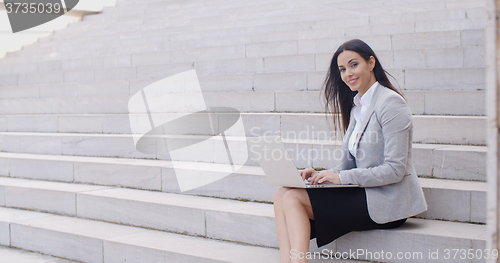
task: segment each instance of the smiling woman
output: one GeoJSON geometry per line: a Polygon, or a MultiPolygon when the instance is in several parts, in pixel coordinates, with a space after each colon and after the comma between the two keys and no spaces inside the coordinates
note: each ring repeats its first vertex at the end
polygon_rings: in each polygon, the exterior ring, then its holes
{"type": "Polygon", "coordinates": [[[333,118],[335,130],[342,128],[344,135],[342,146],[342,159],[340,165],[327,171],[318,172],[311,168],[300,171],[303,178],[313,184],[328,182],[345,185],[355,184],[361,187],[338,188],[298,189],[284,187],[277,190],[274,196],[274,204],[277,232],[282,262],[307,262],[307,258],[291,257],[291,251],[304,254],[309,251],[309,240],[315,237],[318,248],[352,231],[394,228],[403,225],[407,218],[426,211],[427,205],[412,160],[412,115],[404,98],[389,81],[385,72],[372,49],[363,41],[356,39],[342,44],[334,54],[325,83],[326,111],[335,114],[333,118]]]}
{"type": "Polygon", "coordinates": [[[382,86],[391,90],[403,97],[403,95],[392,85],[387,76],[387,72],[383,68],[373,50],[364,42],[358,39],[354,39],[341,45],[334,54],[331,63],[328,76],[325,81],[325,88],[324,93],[327,103],[325,109],[327,112],[338,113],[334,118],[335,129],[342,126],[345,133],[349,123],[350,112],[353,106],[353,100],[358,91],[361,97],[376,81],[382,86]],[[364,85],[355,80],[359,77],[365,81],[364,85]],[[348,83],[351,79],[354,83],[348,83]],[[360,91],[358,87],[362,87],[360,91]]]}
{"type": "Polygon", "coordinates": [[[368,88],[372,86],[376,82],[376,78],[372,72],[375,65],[375,59],[372,55],[366,62],[357,52],[346,50],[338,55],[338,66],[341,76],[342,80],[347,84],[352,91],[358,91],[361,96],[364,95],[368,88]]]}

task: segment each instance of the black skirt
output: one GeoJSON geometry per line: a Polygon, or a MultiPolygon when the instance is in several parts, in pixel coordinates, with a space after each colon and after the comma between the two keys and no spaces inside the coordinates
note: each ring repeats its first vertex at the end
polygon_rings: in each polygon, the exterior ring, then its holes
{"type": "Polygon", "coordinates": [[[306,189],[311,203],[314,216],[314,220],[310,220],[311,228],[311,239],[316,238],[317,247],[323,246],[352,231],[361,231],[375,229],[385,229],[399,227],[407,220],[403,219],[383,224],[378,224],[371,219],[368,213],[365,188],[349,187],[347,188],[326,188],[306,189]]]}

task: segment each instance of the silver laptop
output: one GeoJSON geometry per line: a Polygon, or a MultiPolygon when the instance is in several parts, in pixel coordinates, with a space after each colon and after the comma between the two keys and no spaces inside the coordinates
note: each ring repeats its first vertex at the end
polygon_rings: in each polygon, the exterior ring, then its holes
{"type": "Polygon", "coordinates": [[[302,179],[299,172],[279,136],[264,136],[262,137],[248,137],[247,140],[250,146],[250,150],[253,154],[254,158],[256,158],[271,184],[275,185],[299,188],[319,188],[358,187],[358,185],[338,185],[330,182],[326,182],[321,184],[311,184],[307,181],[302,179]]]}

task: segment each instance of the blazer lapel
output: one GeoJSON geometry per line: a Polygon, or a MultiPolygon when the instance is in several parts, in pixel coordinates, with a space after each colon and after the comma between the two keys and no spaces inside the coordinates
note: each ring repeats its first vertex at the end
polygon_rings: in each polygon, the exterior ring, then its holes
{"type": "Polygon", "coordinates": [[[354,106],[351,111],[349,124],[348,127],[348,128],[344,136],[343,141],[347,141],[347,142],[342,144],[346,145],[348,144],[348,142],[348,141],[354,129],[356,122],[353,112],[354,106]]]}
{"type": "Polygon", "coordinates": [[[371,117],[371,116],[374,112],[376,102],[379,95],[384,87],[379,84],[378,84],[376,89],[373,95],[365,116],[361,124],[361,126],[356,137],[355,141],[355,145],[358,145],[360,139],[371,117]]]}

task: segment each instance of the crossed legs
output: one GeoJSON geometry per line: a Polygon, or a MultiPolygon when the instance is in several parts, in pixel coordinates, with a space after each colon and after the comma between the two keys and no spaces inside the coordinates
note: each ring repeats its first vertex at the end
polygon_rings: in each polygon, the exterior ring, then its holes
{"type": "Polygon", "coordinates": [[[309,219],[314,219],[313,213],[308,194],[305,189],[301,189],[282,187],[277,190],[274,195],[274,207],[278,240],[280,249],[281,263],[290,263],[307,262],[306,254],[309,250],[310,234],[310,224],[309,219]],[[291,252],[292,248],[294,254],[302,256],[291,259],[291,252]]]}

